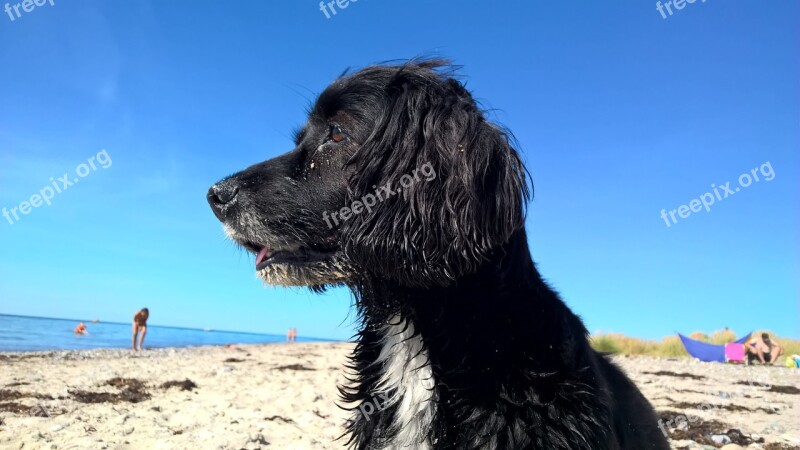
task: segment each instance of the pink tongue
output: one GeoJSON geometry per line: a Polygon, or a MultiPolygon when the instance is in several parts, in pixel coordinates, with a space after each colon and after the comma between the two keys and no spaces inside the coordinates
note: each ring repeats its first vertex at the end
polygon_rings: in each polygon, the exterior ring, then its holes
{"type": "Polygon", "coordinates": [[[266,258],[269,252],[269,247],[265,247],[261,249],[256,258],[255,265],[257,266],[263,262],[266,258]]]}

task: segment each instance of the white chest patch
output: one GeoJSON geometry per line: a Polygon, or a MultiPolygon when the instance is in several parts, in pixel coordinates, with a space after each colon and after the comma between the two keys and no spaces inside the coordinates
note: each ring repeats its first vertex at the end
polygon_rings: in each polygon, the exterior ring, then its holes
{"type": "Polygon", "coordinates": [[[376,364],[383,365],[383,372],[377,387],[380,394],[386,399],[387,405],[383,406],[396,405],[395,426],[398,432],[388,449],[404,449],[408,448],[427,450],[431,448],[431,444],[426,437],[435,413],[434,390],[435,384],[432,371],[429,365],[428,354],[420,337],[414,335],[414,326],[396,315],[384,329],[382,348],[376,364]]]}

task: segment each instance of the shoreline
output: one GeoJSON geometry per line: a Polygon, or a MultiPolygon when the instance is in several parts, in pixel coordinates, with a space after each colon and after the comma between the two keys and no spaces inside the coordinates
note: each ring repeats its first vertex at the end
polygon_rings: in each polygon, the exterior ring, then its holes
{"type": "MultiPolygon", "coordinates": [[[[96,352],[99,356],[104,353],[115,354],[120,357],[123,357],[125,353],[132,353],[146,354],[150,352],[159,353],[174,350],[213,348],[224,347],[222,348],[252,347],[282,345],[290,344],[284,341],[275,341],[277,342],[245,343],[207,344],[175,346],[157,346],[151,347],[146,344],[141,352],[135,352],[131,347],[99,347],[87,349],[61,349],[39,350],[0,350],[0,361],[5,359],[24,358],[31,358],[35,357],[39,358],[60,356],[62,358],[69,354],[79,354],[90,359],[96,352]]],[[[298,341],[291,343],[292,345],[313,344],[351,344],[351,342],[338,340],[331,340],[311,338],[304,338],[298,337],[298,341]]]]}
{"type": "MultiPolygon", "coordinates": [[[[337,441],[350,414],[340,407],[337,385],[344,382],[346,358],[355,344],[318,342],[314,343],[272,343],[225,346],[165,347],[136,352],[126,349],[65,350],[0,353],[0,447],[5,448],[189,448],[200,440],[205,448],[237,449],[280,448],[315,449],[343,448],[347,439],[337,441]]],[[[795,424],[800,423],[800,370],[702,363],[686,358],[676,359],[614,356],[613,360],[628,373],[662,417],[662,429],[670,435],[673,448],[683,448],[704,439],[703,433],[722,433],[738,428],[744,436],[767,441],[748,448],[768,450],[800,448],[800,435],[795,424]]]]}

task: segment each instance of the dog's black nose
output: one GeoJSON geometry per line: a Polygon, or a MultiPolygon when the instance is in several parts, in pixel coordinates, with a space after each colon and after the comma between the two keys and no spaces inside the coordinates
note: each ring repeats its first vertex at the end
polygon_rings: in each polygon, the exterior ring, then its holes
{"type": "Polygon", "coordinates": [[[237,183],[230,179],[228,179],[214,185],[209,189],[207,196],[208,201],[214,213],[219,220],[223,220],[225,211],[234,203],[239,190],[237,183]]]}

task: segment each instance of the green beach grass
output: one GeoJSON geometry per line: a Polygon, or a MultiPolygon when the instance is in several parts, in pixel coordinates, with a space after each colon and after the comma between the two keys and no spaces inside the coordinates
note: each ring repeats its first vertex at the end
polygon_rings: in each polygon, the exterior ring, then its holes
{"type": "MultiPolygon", "coordinates": [[[[665,337],[659,341],[639,339],[616,333],[603,333],[590,336],[590,342],[595,350],[603,352],[628,355],[641,355],[663,357],[689,357],[677,335],[665,337]]],[[[767,330],[755,330],[751,336],[757,336],[764,332],[768,333],[773,341],[777,342],[784,350],[784,356],[780,357],[776,364],[784,365],[785,355],[800,354],[800,340],[783,338],[767,330]]],[[[719,330],[709,334],[698,332],[690,333],[690,337],[701,341],[716,344],[722,344],[734,341],[738,338],[736,334],[729,330],[719,330]]]]}

